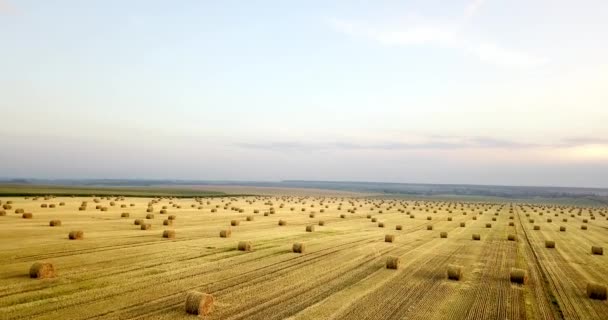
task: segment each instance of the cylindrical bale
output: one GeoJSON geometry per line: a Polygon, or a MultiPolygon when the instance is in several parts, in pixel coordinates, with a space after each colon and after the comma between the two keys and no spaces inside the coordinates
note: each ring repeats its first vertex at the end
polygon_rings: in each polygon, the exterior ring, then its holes
{"type": "Polygon", "coordinates": [[[283,226],[287,225],[287,221],[283,220],[279,220],[278,223],[279,226],[283,226]]]}
{"type": "Polygon", "coordinates": [[[396,228],[394,229],[398,230],[402,230],[402,225],[396,225],[396,228]]]}
{"type": "Polygon", "coordinates": [[[135,219],[134,221],[134,225],[139,225],[143,224],[143,220],[141,219],[135,219]]]}
{"type": "Polygon", "coordinates": [[[130,214],[126,212],[121,214],[121,218],[127,218],[131,215],[130,214]]]}
{"type": "Polygon", "coordinates": [[[395,256],[388,256],[386,260],[386,268],[389,269],[398,269],[399,267],[400,262],[400,258],[395,256]]]}
{"type": "Polygon", "coordinates": [[[587,230],[587,226],[586,225],[582,225],[581,228],[583,230],[587,230]]]}
{"type": "Polygon", "coordinates": [[[52,278],[56,276],[56,272],[53,264],[48,262],[36,262],[30,267],[29,272],[30,277],[39,279],[52,278]]]}
{"type": "Polygon", "coordinates": [[[511,221],[511,223],[510,221],[508,225],[511,226],[515,226],[514,222],[511,221]]]}
{"type": "Polygon", "coordinates": [[[461,222],[460,225],[460,227],[465,227],[466,225],[466,223],[465,222],[461,222]]]}
{"type": "Polygon", "coordinates": [[[538,225],[534,225],[533,230],[539,230],[542,228],[538,225]]]}
{"type": "Polygon", "coordinates": [[[33,218],[33,214],[31,213],[23,213],[22,216],[23,219],[31,219],[33,218]]]}
{"type": "Polygon", "coordinates": [[[606,300],[607,298],[607,288],[606,286],[599,283],[588,283],[587,286],[586,290],[587,292],[587,296],[592,299],[602,300],[606,300]]]}
{"type": "Polygon", "coordinates": [[[427,225],[427,228],[425,229],[429,230],[433,230],[433,226],[431,225],[427,225]]]}
{"type": "Polygon", "coordinates": [[[84,232],[80,230],[76,230],[74,231],[70,231],[68,235],[68,238],[71,240],[82,240],[84,236],[84,232]]]}
{"type": "Polygon", "coordinates": [[[514,241],[516,240],[516,236],[513,234],[509,234],[507,238],[509,242],[510,241],[514,241]]]}
{"type": "Polygon", "coordinates": [[[490,223],[486,223],[485,227],[487,228],[491,228],[492,226],[492,224],[490,223]]]}
{"type": "Polygon", "coordinates": [[[549,240],[545,240],[545,247],[548,248],[555,248],[555,241],[549,240]]]}
{"type": "Polygon", "coordinates": [[[151,224],[147,223],[142,223],[140,226],[140,230],[150,230],[151,228],[151,224]]]}
{"type": "Polygon", "coordinates": [[[173,230],[164,230],[162,236],[164,238],[171,238],[169,239],[175,238],[175,231],[173,230]]]}
{"type": "Polygon", "coordinates": [[[603,255],[603,247],[599,246],[592,246],[591,249],[592,254],[595,255],[603,255]]]}
{"type": "Polygon", "coordinates": [[[314,225],[310,225],[306,226],[306,232],[314,232],[315,228],[314,225]]]}
{"type": "Polygon", "coordinates": [[[452,217],[448,217],[447,220],[448,221],[452,221],[452,217]]]}
{"type": "Polygon", "coordinates": [[[213,311],[214,299],[212,295],[196,291],[191,291],[186,294],[185,305],[185,309],[188,314],[201,315],[205,316],[209,314],[213,311]]]}
{"type": "Polygon", "coordinates": [[[457,281],[461,279],[463,274],[463,267],[461,266],[449,264],[447,270],[447,275],[448,279],[457,281]]]}
{"type": "Polygon", "coordinates": [[[566,227],[564,226],[560,226],[559,232],[560,231],[561,232],[565,232],[566,231],[566,227]]]}
{"type": "Polygon", "coordinates": [[[231,221],[230,225],[233,226],[238,226],[240,223],[240,221],[236,220],[231,220],[231,221]]]}
{"type": "Polygon", "coordinates": [[[446,238],[448,237],[448,233],[446,232],[440,232],[440,238],[446,238]]]}
{"type": "Polygon", "coordinates": [[[377,218],[372,218],[371,221],[373,223],[377,222],[377,218]]]}
{"type": "Polygon", "coordinates": [[[249,241],[240,241],[237,246],[238,250],[243,251],[252,251],[252,243],[249,241]]]}
{"type": "Polygon", "coordinates": [[[528,276],[527,278],[527,273],[525,270],[516,268],[512,268],[510,272],[510,281],[514,283],[523,284],[527,282],[528,276]]]}
{"type": "Polygon", "coordinates": [[[51,220],[49,224],[52,227],[57,226],[61,226],[62,222],[61,224],[61,220],[51,220]]]}
{"type": "Polygon", "coordinates": [[[326,223],[322,220],[318,222],[319,227],[320,226],[324,226],[325,224],[326,223]]]}
{"type": "Polygon", "coordinates": [[[472,234],[472,240],[476,240],[477,241],[481,239],[481,235],[479,234],[472,234]]]}
{"type": "Polygon", "coordinates": [[[395,238],[395,235],[386,234],[385,237],[385,242],[392,242],[390,243],[394,242],[395,238]]]}
{"type": "Polygon", "coordinates": [[[305,244],[303,243],[294,243],[292,247],[292,251],[295,253],[305,253],[305,244]]]}
{"type": "Polygon", "coordinates": [[[383,222],[379,222],[378,225],[378,227],[383,228],[385,227],[385,224],[383,222]]]}
{"type": "Polygon", "coordinates": [[[231,237],[231,230],[227,229],[225,230],[221,230],[220,233],[220,237],[225,238],[231,237]]]}
{"type": "Polygon", "coordinates": [[[154,214],[147,214],[146,217],[146,219],[154,219],[154,214]]]}
{"type": "Polygon", "coordinates": [[[166,219],[164,220],[163,221],[163,225],[168,226],[174,225],[173,224],[173,220],[166,219]]]}

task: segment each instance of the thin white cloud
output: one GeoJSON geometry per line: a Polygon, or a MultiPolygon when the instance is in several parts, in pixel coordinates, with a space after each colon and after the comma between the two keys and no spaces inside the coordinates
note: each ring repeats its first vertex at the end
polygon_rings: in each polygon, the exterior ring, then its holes
{"type": "Polygon", "coordinates": [[[465,10],[465,17],[467,18],[471,18],[476,15],[479,10],[483,5],[486,1],[487,0],[474,0],[469,3],[465,10]]]}
{"type": "MultiPolygon", "coordinates": [[[[483,62],[508,67],[536,67],[547,63],[549,59],[538,57],[522,51],[504,47],[493,42],[473,40],[473,35],[467,34],[461,24],[457,23],[439,20],[433,20],[410,14],[397,25],[385,25],[378,23],[373,24],[335,18],[328,19],[328,23],[337,31],[355,37],[362,37],[389,46],[428,46],[459,51],[475,57],[483,62]]],[[[476,14],[485,1],[481,0],[473,0],[465,10],[465,18],[469,18],[476,14]]]]}

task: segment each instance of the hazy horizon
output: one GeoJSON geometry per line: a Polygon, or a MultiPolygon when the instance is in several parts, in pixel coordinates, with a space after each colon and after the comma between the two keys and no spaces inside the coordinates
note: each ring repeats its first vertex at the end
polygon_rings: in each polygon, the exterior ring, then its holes
{"type": "Polygon", "coordinates": [[[278,1],[239,2],[235,1],[56,1],[0,0],[0,109],[3,121],[0,127],[0,177],[52,179],[148,179],[278,181],[285,180],[344,181],[525,186],[608,187],[608,42],[605,36],[608,25],[608,2],[463,0],[455,1],[309,1],[301,3],[278,1]]]}

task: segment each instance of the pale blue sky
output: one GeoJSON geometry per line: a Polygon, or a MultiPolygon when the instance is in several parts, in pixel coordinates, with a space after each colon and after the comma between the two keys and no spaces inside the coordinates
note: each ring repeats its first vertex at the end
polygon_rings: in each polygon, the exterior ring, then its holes
{"type": "Polygon", "coordinates": [[[578,186],[608,186],[608,1],[521,0],[387,1],[54,1],[0,0],[0,177],[77,178],[149,178],[270,180],[291,179],[578,186]]]}

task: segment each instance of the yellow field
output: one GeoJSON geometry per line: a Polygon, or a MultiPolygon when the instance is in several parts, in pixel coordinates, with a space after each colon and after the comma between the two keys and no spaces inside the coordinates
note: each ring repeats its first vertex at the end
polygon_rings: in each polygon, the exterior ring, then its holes
{"type": "Polygon", "coordinates": [[[0,319],[194,319],[184,309],[185,294],[191,289],[209,293],[215,297],[215,309],[206,319],[604,319],[608,319],[608,302],[587,298],[587,282],[608,283],[608,256],[591,254],[591,245],[608,248],[608,209],[514,205],[360,199],[356,198],[287,196],[192,199],[164,199],[152,204],[154,219],[145,219],[151,198],[121,198],[63,197],[46,199],[0,198],[3,206],[12,201],[0,220],[0,319]],[[29,268],[34,262],[53,262],[58,274],[54,279],[30,279],[29,268]],[[525,285],[510,283],[509,273],[512,267],[526,269],[529,279],[525,285]],[[463,266],[461,281],[447,280],[447,264],[463,266]],[[398,270],[386,269],[387,256],[400,257],[398,270]],[[253,252],[237,251],[238,241],[251,241],[253,252]],[[68,232],[82,229],[84,240],[68,240],[68,232]],[[305,243],[305,254],[292,253],[292,245],[297,242],[305,243]],[[137,218],[151,224],[151,230],[143,230],[133,222],[137,218]],[[175,230],[175,239],[162,238],[163,230],[175,230]],[[232,237],[220,238],[219,232],[226,229],[232,230],[232,237]],[[169,215],[175,215],[173,226],[162,225],[169,215]],[[555,240],[556,248],[545,248],[545,240],[555,240]],[[32,219],[24,219],[17,209],[33,214],[32,219]],[[52,219],[61,219],[61,226],[48,226],[52,219]],[[387,234],[395,235],[394,242],[384,242],[387,234]],[[78,210],[84,200],[88,203],[85,211],[78,210]],[[41,208],[42,204],[56,204],[55,208],[41,208]],[[507,241],[508,234],[516,235],[516,241],[507,241]],[[315,225],[313,232],[305,232],[308,225],[315,225]],[[472,240],[472,234],[480,234],[480,241],[472,240]],[[239,226],[231,226],[231,220],[239,220],[239,226]],[[129,212],[129,218],[120,218],[123,212],[129,212]],[[97,205],[106,207],[107,211],[95,209],[97,205]],[[440,238],[440,232],[447,232],[447,238],[440,238]],[[279,220],[287,221],[285,226],[279,226],[279,220]],[[160,214],[164,205],[168,213],[160,214]]]}

